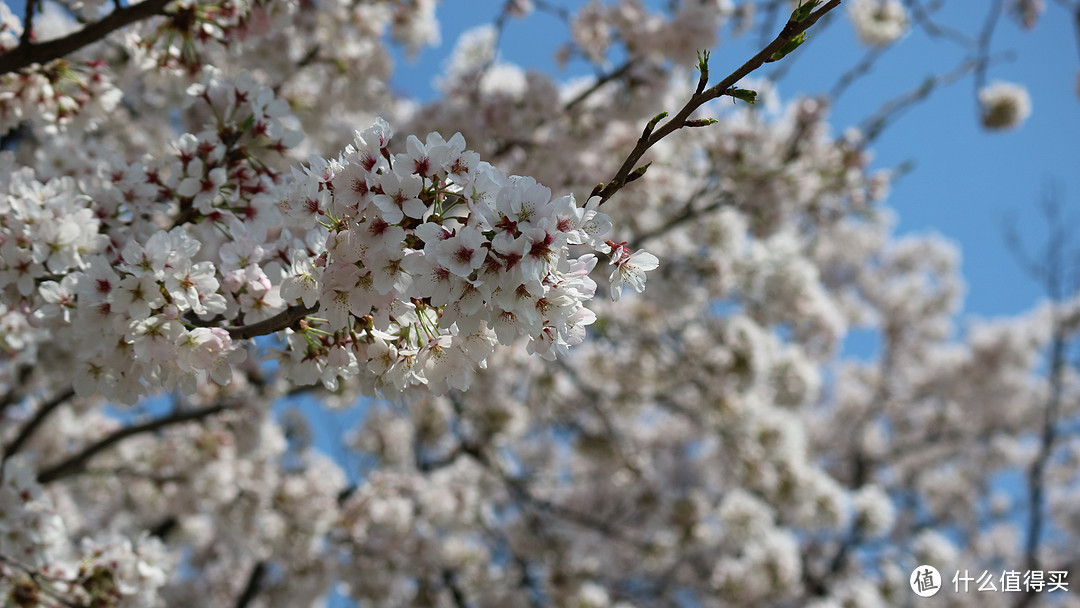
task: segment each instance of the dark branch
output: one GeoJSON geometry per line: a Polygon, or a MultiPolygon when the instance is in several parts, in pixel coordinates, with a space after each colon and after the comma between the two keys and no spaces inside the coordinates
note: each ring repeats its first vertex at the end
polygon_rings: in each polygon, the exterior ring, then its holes
{"type": "Polygon", "coordinates": [[[51,400],[41,405],[35,414],[22,428],[19,433],[4,449],[4,454],[3,458],[6,459],[20,450],[25,443],[52,412],[75,395],[74,390],[69,388],[65,391],[60,393],[51,400]]]}
{"type": "Polygon", "coordinates": [[[255,323],[239,326],[227,327],[230,337],[236,340],[246,339],[269,334],[294,326],[305,317],[319,310],[318,304],[312,307],[292,306],[272,317],[255,323]]]}
{"type": "Polygon", "coordinates": [[[449,591],[453,600],[455,608],[468,608],[470,605],[466,598],[464,593],[460,586],[457,582],[455,573],[449,569],[442,570],[442,579],[443,583],[449,591]]]}
{"type": "MultiPolygon", "coordinates": [[[[41,43],[33,43],[27,40],[14,49],[0,56],[0,75],[15,72],[34,64],[43,64],[70,54],[102,39],[114,31],[136,22],[158,15],[164,14],[164,9],[170,0],[147,0],[112,12],[104,18],[65,37],[41,43]]],[[[36,2],[32,0],[27,2],[27,11],[36,2]]],[[[28,22],[26,32],[30,25],[28,22]]]]}
{"type": "Polygon", "coordinates": [[[159,430],[173,425],[202,419],[233,407],[232,405],[218,404],[194,410],[179,411],[167,416],[136,425],[123,428],[88,446],[78,453],[40,472],[38,476],[38,483],[46,484],[83,471],[89,460],[101,452],[130,437],[159,430]]]}
{"type": "Polygon", "coordinates": [[[634,64],[634,60],[630,60],[617,69],[598,78],[596,82],[587,89],[565,104],[564,111],[569,110],[583,102],[606,84],[623,76],[627,73],[634,64]]]}
{"type": "Polygon", "coordinates": [[[32,44],[31,43],[33,32],[33,24],[36,5],[38,4],[38,0],[26,0],[25,7],[25,12],[23,24],[24,28],[20,38],[20,46],[32,44]]]}
{"type": "Polygon", "coordinates": [[[262,561],[258,561],[254,566],[250,574],[245,587],[235,603],[235,608],[247,608],[251,603],[259,593],[266,570],[266,564],[262,561]]]}

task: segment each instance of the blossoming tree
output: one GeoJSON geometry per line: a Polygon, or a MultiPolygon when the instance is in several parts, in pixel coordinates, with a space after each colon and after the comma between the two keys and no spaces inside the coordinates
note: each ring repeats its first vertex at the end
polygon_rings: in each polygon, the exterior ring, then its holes
{"type": "MultiPolygon", "coordinates": [[[[442,98],[421,107],[392,94],[387,43],[414,51],[438,37],[434,0],[145,0],[29,2],[21,16],[0,4],[0,346],[0,598],[5,606],[300,606],[350,602],[366,606],[886,606],[906,603],[908,575],[917,564],[1048,573],[1042,588],[1027,581],[1010,594],[949,596],[954,604],[1021,606],[1062,596],[1045,593],[1077,561],[1076,437],[1063,422],[1075,416],[1076,378],[1067,358],[1080,317],[1068,290],[1064,231],[1057,227],[1039,270],[1053,300],[1024,318],[979,325],[958,342],[950,338],[961,289],[954,248],[934,238],[893,238],[884,201],[891,173],[870,171],[868,145],[889,119],[888,111],[866,132],[830,133],[827,99],[794,99],[774,118],[755,109],[761,94],[741,81],[764,64],[781,61],[840,11],[840,0],[766,3],[686,0],[660,10],[635,0],[591,1],[570,11],[539,0],[509,0],[497,23],[463,35],[441,81],[442,98]],[[569,85],[498,61],[500,26],[538,9],[561,17],[571,36],[562,53],[596,66],[596,77],[569,85]],[[299,395],[342,409],[364,400],[367,414],[335,459],[311,443],[307,422],[279,405],[299,395]],[[757,54],[722,79],[711,73],[709,52],[721,27],[772,32],[757,54]],[[837,359],[844,333],[857,326],[879,331],[881,355],[871,363],[837,359]],[[998,478],[1023,472],[1023,493],[1002,491],[998,478]]],[[[986,83],[989,31],[1005,13],[1031,28],[1044,8],[1038,0],[994,1],[973,62],[981,121],[989,130],[1016,127],[1031,110],[1022,86],[986,83]]],[[[895,0],[850,0],[846,12],[861,42],[875,49],[896,43],[912,27],[937,28],[931,5],[895,0]]]]}

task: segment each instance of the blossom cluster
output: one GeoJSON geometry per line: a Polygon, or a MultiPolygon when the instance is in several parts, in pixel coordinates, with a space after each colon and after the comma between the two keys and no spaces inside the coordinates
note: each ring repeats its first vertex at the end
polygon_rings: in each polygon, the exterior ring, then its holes
{"type": "Polygon", "coordinates": [[[612,297],[617,300],[624,280],[641,292],[647,271],[656,267],[656,258],[642,252],[632,255],[602,240],[612,226],[608,216],[598,210],[599,196],[580,207],[572,194],[553,198],[550,190],[529,177],[505,175],[467,149],[460,133],[447,140],[434,132],[423,141],[409,136],[405,153],[389,154],[391,130],[380,118],[335,160],[317,160],[303,171],[294,171],[292,186],[280,209],[289,226],[300,229],[327,228],[326,250],[315,256],[294,250],[289,275],[281,285],[281,295],[289,304],[318,307],[324,319],[309,321],[289,333],[289,355],[281,359],[299,380],[320,378],[332,387],[338,377],[362,374],[373,388],[427,384],[432,391],[468,388],[473,368],[484,366],[496,343],[511,345],[519,336],[528,338],[528,350],[550,360],[584,339],[585,329],[596,317],[584,304],[595,296],[597,285],[589,276],[598,261],[595,253],[572,254],[571,245],[613,255],[612,297]]]}
{"type": "Polygon", "coordinates": [[[24,605],[94,605],[123,606],[133,608],[154,606],[158,588],[163,586],[173,565],[159,539],[143,537],[133,542],[130,538],[106,532],[84,537],[77,547],[71,543],[63,519],[34,476],[34,468],[27,458],[18,456],[4,461],[0,475],[0,545],[0,598],[17,598],[24,605]]]}
{"type": "Polygon", "coordinates": [[[852,0],[849,9],[849,14],[860,42],[867,45],[878,47],[885,46],[894,42],[906,34],[909,28],[909,19],[906,7],[898,0],[852,0]]]}
{"type": "Polygon", "coordinates": [[[283,104],[265,87],[256,86],[248,74],[227,85],[195,87],[191,93],[218,110],[219,123],[196,136],[187,133],[176,140],[174,154],[132,163],[118,162],[82,185],[66,175],[39,182],[30,167],[14,168],[10,154],[5,155],[0,184],[6,195],[0,202],[0,285],[11,330],[2,337],[7,344],[62,339],[82,353],[75,363],[74,388],[82,397],[98,392],[109,398],[131,404],[153,386],[193,390],[198,374],[205,373],[218,383],[229,382],[232,364],[244,359],[245,352],[215,320],[256,319],[267,305],[260,289],[263,271],[241,260],[250,235],[264,239],[272,215],[259,210],[274,211],[269,192],[277,183],[278,174],[255,156],[258,150],[280,151],[295,143],[297,134],[282,127],[283,104]],[[231,244],[207,239],[206,231],[219,232],[232,225],[231,244]],[[214,249],[213,256],[198,256],[208,242],[214,249]],[[173,226],[166,231],[160,224],[171,221],[173,226]]]}
{"type": "Polygon", "coordinates": [[[984,127],[991,130],[1005,130],[1015,128],[1022,124],[1029,116],[1031,112],[1031,98],[1026,89],[1021,85],[1008,82],[995,82],[979,90],[978,95],[981,108],[980,120],[984,127]]]}
{"type": "Polygon", "coordinates": [[[3,181],[10,196],[0,203],[5,219],[0,228],[0,284],[13,316],[20,300],[34,325],[51,328],[82,346],[74,388],[82,397],[97,393],[131,403],[153,385],[193,392],[200,373],[223,385],[246,353],[231,327],[270,322],[298,309],[319,315],[297,325],[283,322],[246,337],[285,330],[282,362],[298,382],[336,386],[338,378],[362,374],[371,391],[425,384],[437,392],[468,387],[473,368],[482,367],[496,345],[527,337],[529,350],[551,360],[579,342],[596,316],[584,306],[598,288],[589,275],[597,263],[596,253],[611,253],[613,300],[626,282],[639,293],[657,258],[603,241],[612,224],[595,197],[580,207],[572,195],[553,198],[550,190],[529,177],[507,176],[465,148],[463,136],[408,138],[406,152],[390,154],[391,128],[380,119],[335,159],[318,159],[287,178],[260,160],[258,151],[281,152],[296,144],[297,134],[283,126],[288,107],[246,73],[228,82],[211,72],[204,83],[190,88],[189,95],[214,109],[218,124],[199,133],[180,136],[173,156],[120,165],[86,193],[68,176],[38,183],[30,169],[9,169],[3,181]],[[141,219],[161,200],[173,202],[173,212],[159,217],[173,224],[168,230],[141,219]]]}

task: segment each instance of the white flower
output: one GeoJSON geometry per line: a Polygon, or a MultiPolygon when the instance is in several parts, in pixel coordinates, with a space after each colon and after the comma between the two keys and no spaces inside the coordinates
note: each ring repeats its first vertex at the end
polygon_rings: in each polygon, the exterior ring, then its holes
{"type": "Polygon", "coordinates": [[[1006,82],[997,82],[982,88],[979,92],[979,99],[981,106],[981,120],[984,127],[991,130],[1003,130],[1017,127],[1027,119],[1031,112],[1031,102],[1029,94],[1023,86],[1006,82]]]}
{"type": "Polygon", "coordinates": [[[466,279],[475,270],[480,268],[487,254],[487,249],[481,246],[487,240],[478,230],[471,228],[462,228],[453,236],[442,241],[439,248],[438,262],[456,275],[466,279]]]}
{"type": "Polygon", "coordinates": [[[383,219],[390,224],[396,224],[402,220],[404,216],[417,219],[421,218],[426,210],[426,206],[418,197],[423,187],[422,180],[419,176],[410,173],[404,174],[398,173],[400,169],[395,166],[395,170],[379,176],[379,185],[382,190],[382,194],[377,194],[373,199],[374,204],[383,212],[383,219]]]}
{"type": "Polygon", "coordinates": [[[625,244],[616,244],[609,241],[608,245],[612,248],[610,264],[617,266],[609,278],[611,285],[611,301],[618,301],[622,294],[623,283],[627,284],[638,293],[643,292],[646,280],[645,272],[656,269],[659,265],[658,259],[653,255],[641,249],[631,254],[625,244]]]}
{"type": "Polygon", "coordinates": [[[315,267],[310,258],[305,252],[293,249],[290,276],[283,281],[280,290],[281,297],[288,303],[293,303],[296,299],[301,299],[305,307],[311,308],[318,300],[320,293],[320,282],[323,270],[315,267]]]}
{"type": "Polygon", "coordinates": [[[877,485],[868,485],[859,489],[851,500],[855,513],[855,519],[862,532],[870,537],[876,537],[886,533],[893,525],[895,518],[895,510],[892,501],[886,492],[877,485]]]}
{"type": "Polygon", "coordinates": [[[907,33],[909,26],[907,11],[899,0],[853,0],[849,6],[849,14],[861,43],[872,46],[885,46],[895,41],[907,33]]]}

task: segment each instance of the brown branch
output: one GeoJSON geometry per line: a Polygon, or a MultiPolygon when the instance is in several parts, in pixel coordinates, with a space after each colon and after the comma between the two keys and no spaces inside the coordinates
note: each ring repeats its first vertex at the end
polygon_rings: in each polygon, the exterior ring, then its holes
{"type": "Polygon", "coordinates": [[[235,608],[247,608],[259,593],[266,570],[266,563],[262,561],[258,561],[254,566],[242,592],[235,604],[235,608]]]}
{"type": "Polygon", "coordinates": [[[467,608],[471,605],[467,600],[463,590],[457,582],[457,577],[455,572],[451,569],[447,568],[442,571],[442,582],[449,592],[454,603],[455,608],[467,608]]]}
{"type": "MultiPolygon", "coordinates": [[[[33,43],[27,40],[11,51],[0,55],[0,75],[15,72],[34,64],[43,64],[70,54],[102,39],[114,31],[136,22],[158,15],[164,14],[164,9],[171,0],[146,0],[140,3],[112,11],[108,16],[67,36],[41,43],[33,43]]],[[[35,3],[31,0],[27,2],[28,7],[35,3]]]]}
{"type": "Polygon", "coordinates": [[[318,304],[311,307],[299,306],[292,306],[272,317],[258,322],[241,326],[234,326],[225,328],[234,340],[242,340],[264,335],[268,335],[295,325],[305,317],[318,311],[319,307],[318,304]]]}
{"type": "Polygon", "coordinates": [[[197,421],[233,407],[229,404],[218,404],[197,409],[175,412],[167,416],[120,429],[88,446],[78,453],[40,472],[37,479],[39,483],[46,484],[83,471],[91,458],[129,437],[152,432],[181,423],[197,421]]]}
{"type": "Polygon", "coordinates": [[[623,76],[627,73],[634,64],[634,60],[629,60],[617,69],[601,76],[587,89],[579,94],[564,105],[563,110],[565,111],[569,110],[583,102],[606,84],[623,76]]]}
{"type": "Polygon", "coordinates": [[[700,208],[693,207],[693,203],[696,199],[710,193],[703,190],[695,194],[680,213],[659,226],[641,233],[635,236],[633,242],[640,245],[666,234],[671,230],[681,225],[698,219],[723,207],[734,203],[734,197],[729,191],[720,192],[715,200],[700,208]]]}
{"type": "Polygon", "coordinates": [[[595,192],[601,199],[601,204],[609,199],[625,185],[640,174],[634,171],[643,155],[655,144],[671,133],[686,126],[692,113],[708,101],[726,95],[730,95],[732,87],[744,77],[758,69],[797,36],[813,26],[819,19],[839,5],[842,0],[831,0],[799,22],[789,20],[777,37],[754,56],[716,85],[708,89],[694,94],[691,98],[677,114],[657,129],[656,124],[663,115],[653,119],[644,130],[636,145],[612,179],[601,189],[595,192]]]}
{"type": "Polygon", "coordinates": [[[26,0],[25,7],[25,11],[23,24],[24,28],[20,38],[20,46],[30,44],[33,36],[33,25],[35,9],[39,1],[40,0],[26,0]]]}
{"type": "Polygon", "coordinates": [[[19,451],[25,443],[52,412],[75,395],[74,390],[70,388],[57,395],[51,400],[42,404],[34,415],[22,428],[19,433],[4,449],[4,460],[19,451]]]}

